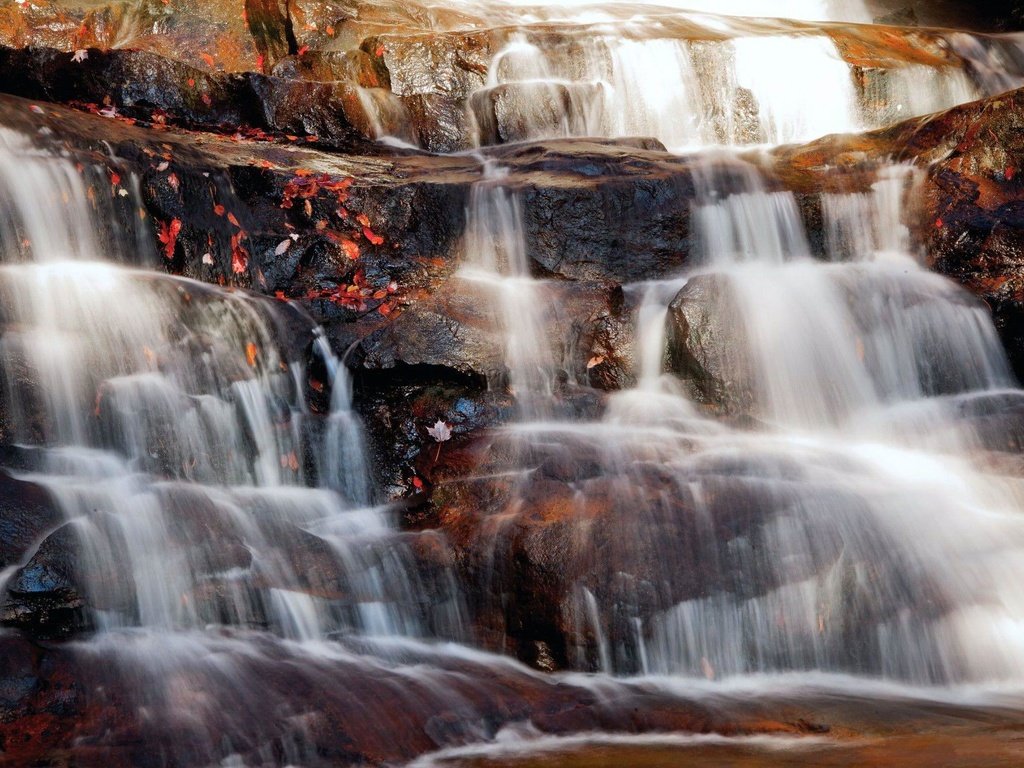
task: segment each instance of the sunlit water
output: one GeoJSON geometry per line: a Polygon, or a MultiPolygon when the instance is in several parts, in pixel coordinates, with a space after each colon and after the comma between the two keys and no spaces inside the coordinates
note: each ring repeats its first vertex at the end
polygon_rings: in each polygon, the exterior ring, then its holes
{"type": "MultiPolygon", "coordinates": [[[[802,142],[829,134],[867,130],[1000,92],[1023,81],[1024,65],[1016,39],[935,32],[935,42],[922,53],[887,51],[876,64],[863,64],[847,49],[862,50],[854,28],[787,27],[781,22],[728,16],[778,16],[809,21],[871,22],[859,3],[781,3],[666,3],[642,7],[561,4],[547,10],[503,4],[468,7],[499,29],[490,36],[490,61],[485,75],[461,73],[455,82],[438,86],[435,94],[466,114],[460,119],[449,118],[428,143],[458,149],[556,137],[654,137],[673,151],[704,146],[802,142]]],[[[359,93],[376,137],[415,145],[424,139],[413,135],[411,107],[417,95],[434,89],[414,74],[418,67],[433,66],[412,37],[406,46],[397,35],[394,55],[406,62],[391,73],[391,89],[365,88],[359,93]]]]}

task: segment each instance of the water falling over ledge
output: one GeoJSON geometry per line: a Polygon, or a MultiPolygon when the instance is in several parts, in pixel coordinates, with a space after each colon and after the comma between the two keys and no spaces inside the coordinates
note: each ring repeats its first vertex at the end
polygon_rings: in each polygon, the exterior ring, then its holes
{"type": "MultiPolygon", "coordinates": [[[[782,141],[845,125],[889,124],[911,96],[964,99],[940,64],[920,64],[926,89],[872,74],[847,91],[840,43],[782,22],[718,21],[729,42],[713,52],[664,36],[652,41],[609,15],[596,55],[523,23],[492,68],[476,63],[475,113],[500,103],[504,122],[444,112],[482,132],[560,140],[440,158],[382,148],[369,159],[328,154],[285,136],[258,143],[167,130],[141,147],[173,146],[139,162],[125,142],[151,129],[117,127],[102,160],[62,149],[61,116],[46,116],[57,141],[11,139],[33,195],[18,190],[17,163],[0,161],[14,190],[0,192],[0,491],[43,526],[28,542],[0,537],[0,567],[3,675],[21,674],[13,717],[30,737],[18,754],[70,755],[128,765],[452,765],[734,760],[855,763],[910,750],[927,763],[937,744],[913,740],[941,724],[946,751],[964,729],[971,750],[1021,711],[1020,570],[1024,403],[984,304],[921,266],[918,169],[885,166],[869,181],[877,151],[793,178],[765,174],[777,155],[708,150],[706,144],[782,141]],[[773,61],[776,70],[843,84],[826,115],[807,113],[790,93],[778,95],[759,60],[789,47],[817,69],[773,61]],[[105,197],[158,214],[152,231],[111,239],[105,197]],[[681,112],[720,87],[756,110],[740,128],[720,113],[681,112]],[[161,274],[177,270],[273,293],[291,273],[283,301],[161,274]],[[247,273],[202,229],[246,233],[247,273]],[[644,131],[695,152],[672,157],[651,140],[581,141],[582,134],[624,135],[644,131]],[[181,152],[195,138],[228,155],[233,142],[246,148],[220,166],[181,152]],[[151,249],[172,215],[185,219],[177,247],[151,249]],[[232,220],[211,205],[233,184],[232,220]],[[151,199],[173,172],[184,193],[151,199]],[[152,272],[110,263],[152,263],[152,272]]],[[[376,38],[359,49],[368,68],[406,41],[376,38]]],[[[828,141],[791,151],[829,159],[828,141]]],[[[422,92],[420,119],[438,102],[422,92]]],[[[422,82],[447,77],[441,63],[422,82]]]]}

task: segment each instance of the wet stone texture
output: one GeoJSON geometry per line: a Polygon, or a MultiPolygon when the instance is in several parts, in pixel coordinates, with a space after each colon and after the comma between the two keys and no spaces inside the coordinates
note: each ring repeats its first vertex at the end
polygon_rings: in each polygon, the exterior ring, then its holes
{"type": "MultiPolygon", "coordinates": [[[[424,148],[439,152],[461,148],[467,128],[462,101],[483,83],[498,33],[473,29],[474,19],[438,9],[308,1],[198,4],[171,0],[167,14],[153,3],[140,5],[137,16],[112,8],[69,10],[43,1],[0,9],[0,122],[76,159],[93,205],[130,263],[245,291],[292,308],[284,359],[304,361],[309,379],[300,383],[316,423],[329,409],[330,395],[305,317],[312,317],[354,376],[355,406],[365,425],[375,479],[388,499],[397,501],[420,570],[430,574],[451,567],[461,580],[478,642],[542,669],[597,668],[601,651],[580,586],[602,603],[624,606],[602,629],[623,649],[616,668],[636,672],[639,661],[628,621],[718,590],[744,600],[786,582],[816,577],[841,558],[838,541],[778,574],[757,561],[718,570],[661,569],[666,541],[701,562],[700,547],[720,548],[758,535],[762,522],[784,516],[792,498],[770,498],[751,483],[728,481],[736,467],[707,468],[708,529],[699,528],[695,502],[649,452],[628,468],[612,462],[600,447],[563,436],[530,453],[503,429],[517,413],[491,297],[460,275],[471,185],[482,177],[480,159],[387,148],[372,142],[359,88],[392,107],[424,148]],[[452,439],[438,444],[425,430],[438,419],[451,426],[452,439]],[[434,36],[423,30],[444,23],[464,31],[434,36]],[[650,535],[632,538],[638,509],[650,535]],[[213,32],[196,35],[207,12],[213,32]],[[407,34],[391,34],[398,16],[407,34]]],[[[632,281],[673,276],[692,261],[691,205],[697,195],[692,158],[671,156],[654,139],[553,141],[494,147],[486,153],[510,169],[509,186],[521,201],[531,274],[544,280],[539,299],[559,363],[554,388],[568,412],[596,414],[611,393],[635,383],[634,302],[621,288],[632,281]]],[[[1018,373],[1024,373],[1024,94],[1018,91],[870,134],[837,137],[745,157],[765,171],[770,188],[794,191],[816,256],[825,251],[820,192],[865,192],[880,161],[893,156],[928,168],[917,234],[930,265],[987,302],[1018,373]]],[[[83,574],[73,525],[63,522],[44,489],[4,473],[0,475],[0,567],[12,570],[0,608],[0,689],[3,760],[12,766],[50,760],[67,744],[76,744],[69,765],[156,765],[159,746],[195,734],[182,724],[139,720],[140,707],[167,704],[136,699],[145,680],[105,677],[107,661],[57,641],[91,629],[82,608],[99,609],[81,584],[120,580],[118,571],[83,574]]],[[[282,711],[324,762],[394,763],[465,738],[460,722],[439,717],[428,686],[403,694],[409,680],[360,655],[311,665],[271,643],[240,674],[259,688],[228,691],[255,701],[252,719],[272,733],[282,711]],[[389,680],[378,709],[410,709],[416,725],[399,738],[358,707],[361,691],[381,691],[380,678],[389,680]]],[[[496,673],[465,663],[449,662],[452,686],[478,707],[489,734],[532,711],[551,734],[589,729],[735,731],[739,726],[649,693],[616,704],[521,671],[496,673]]],[[[707,275],[692,280],[670,307],[667,358],[698,400],[740,414],[749,400],[743,382],[727,381],[722,351],[735,345],[711,309],[729,300],[722,281],[707,275]]],[[[344,598],[330,559],[297,529],[275,531],[286,557],[306,557],[307,594],[344,598]]],[[[941,595],[901,596],[838,631],[852,650],[839,662],[858,671],[872,620],[906,611],[940,611],[941,595]]],[[[217,514],[183,497],[172,546],[225,535],[217,514]]],[[[887,66],[884,41],[850,30],[835,33],[844,57],[868,69],[887,66]]],[[[174,694],[189,702],[210,696],[210,733],[234,733],[223,691],[189,692],[189,671],[176,670],[174,694]]],[[[231,541],[216,552],[189,548],[183,555],[213,575],[249,563],[244,543],[231,541]]],[[[518,138],[503,90],[491,91],[478,107],[497,143],[518,138]]],[[[903,62],[932,63],[948,55],[925,30],[892,55],[903,62]]],[[[1005,453],[1004,403],[968,415],[995,436],[985,449],[1005,453]]],[[[285,740],[264,744],[237,732],[239,753],[284,758],[285,740]]],[[[216,613],[221,585],[212,580],[208,594],[190,596],[216,613]]],[[[11,442],[6,407],[0,407],[0,437],[11,442]]],[[[32,390],[30,374],[13,370],[19,388],[32,390]]],[[[887,564],[892,581],[900,581],[900,564],[887,564]]]]}

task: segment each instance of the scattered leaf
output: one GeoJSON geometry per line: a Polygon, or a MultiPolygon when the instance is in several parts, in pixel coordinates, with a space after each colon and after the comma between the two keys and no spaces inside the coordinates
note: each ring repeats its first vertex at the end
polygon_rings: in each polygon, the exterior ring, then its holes
{"type": "Polygon", "coordinates": [[[444,421],[438,420],[432,427],[428,427],[426,432],[438,442],[444,442],[449,440],[452,434],[449,426],[444,421]]]}
{"type": "Polygon", "coordinates": [[[384,243],[384,238],[378,235],[373,232],[369,228],[364,226],[362,230],[363,235],[370,242],[375,245],[380,245],[384,243]]]}
{"type": "Polygon", "coordinates": [[[232,271],[236,274],[241,274],[247,271],[248,265],[249,254],[240,244],[241,239],[245,236],[241,231],[231,236],[232,266],[232,271]]]}
{"type": "Polygon", "coordinates": [[[280,256],[284,254],[289,248],[293,242],[291,238],[287,238],[278,244],[274,252],[276,256],[280,256]]]}
{"type": "Polygon", "coordinates": [[[182,224],[179,219],[175,218],[168,223],[161,222],[158,237],[159,241],[164,245],[164,256],[169,260],[173,259],[177,237],[181,230],[182,224]]]}
{"type": "Polygon", "coordinates": [[[214,260],[213,255],[208,252],[203,254],[202,261],[203,264],[212,266],[214,264],[214,260]]]}
{"type": "Polygon", "coordinates": [[[341,247],[347,258],[354,260],[358,259],[360,254],[358,245],[353,241],[347,238],[343,238],[341,241],[341,247]]]}
{"type": "Polygon", "coordinates": [[[589,370],[599,365],[605,361],[605,357],[599,355],[598,356],[594,356],[588,361],[587,365],[587,369],[589,370]]]}
{"type": "Polygon", "coordinates": [[[79,49],[74,51],[72,58],[72,62],[80,63],[84,61],[88,58],[88,51],[85,49],[79,49]]]}
{"type": "Polygon", "coordinates": [[[235,226],[240,228],[240,224],[239,222],[233,213],[229,212],[227,215],[229,222],[235,226]]]}
{"type": "Polygon", "coordinates": [[[258,351],[254,342],[247,342],[245,350],[247,363],[251,367],[255,367],[258,351]]]}
{"type": "Polygon", "coordinates": [[[215,59],[210,54],[206,53],[200,53],[200,58],[212,69],[215,65],[215,59]]]}

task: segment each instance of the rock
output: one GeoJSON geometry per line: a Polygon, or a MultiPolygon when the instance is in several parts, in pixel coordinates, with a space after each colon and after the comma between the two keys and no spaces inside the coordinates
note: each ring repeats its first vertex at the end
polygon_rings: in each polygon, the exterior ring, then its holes
{"type": "MultiPolygon", "coordinates": [[[[904,588],[912,562],[876,557],[893,544],[859,495],[823,492],[813,474],[793,459],[768,454],[739,458],[726,452],[661,443],[656,435],[636,429],[594,437],[548,429],[542,442],[525,436],[495,436],[476,446],[472,474],[438,479],[433,488],[429,519],[448,537],[480,642],[487,648],[513,654],[526,663],[594,670],[602,659],[618,672],[637,672],[641,662],[638,635],[672,659],[676,651],[658,644],[678,605],[705,612],[711,633],[728,620],[731,605],[772,605],[786,585],[825,590],[844,603],[822,639],[795,633],[793,644],[783,649],[761,634],[753,668],[769,670],[779,656],[785,669],[809,654],[827,652],[838,667],[864,672],[877,662],[874,635],[877,625],[904,610],[926,622],[946,609],[948,601],[938,592],[916,595],[904,588]],[[855,585],[855,573],[870,562],[884,588],[870,595],[855,585]],[[866,537],[854,546],[841,532],[852,525],[866,537]],[[831,585],[850,582],[840,596],[831,585]]],[[[823,462],[837,462],[830,471],[850,470],[829,456],[823,462]]],[[[699,664],[686,672],[701,675],[699,664]]]]}
{"type": "Polygon", "coordinates": [[[666,332],[668,368],[685,382],[692,398],[728,413],[749,413],[755,398],[755,384],[750,361],[744,359],[743,351],[747,345],[745,332],[735,305],[735,298],[727,277],[718,273],[692,277],[670,303],[666,332]]]}
{"type": "Polygon", "coordinates": [[[19,564],[46,535],[62,523],[62,515],[47,490],[34,483],[16,479],[6,472],[0,470],[0,570],[19,564]]]}
{"type": "Polygon", "coordinates": [[[0,49],[0,66],[5,92],[23,97],[91,105],[93,109],[112,108],[125,117],[162,125],[175,123],[188,127],[212,128],[230,133],[241,129],[257,133],[268,131],[300,135],[339,149],[359,147],[372,152],[372,145],[354,125],[366,123],[363,111],[350,85],[276,79],[255,73],[231,74],[206,72],[186,64],[143,51],[120,50],[94,51],[84,61],[76,62],[65,52],[50,48],[0,49]]]}
{"type": "Polygon", "coordinates": [[[44,637],[65,635],[89,627],[89,622],[84,610],[87,600],[80,567],[81,541],[72,523],[66,523],[44,539],[29,561],[17,571],[7,584],[3,602],[0,606],[0,622],[6,626],[31,627],[34,633],[44,637]]]}
{"type": "Polygon", "coordinates": [[[506,726],[528,723],[544,734],[565,735],[608,728],[627,733],[765,730],[754,716],[745,723],[682,698],[626,686],[610,699],[574,682],[550,679],[485,656],[458,655],[414,645],[377,653],[373,647],[338,648],[335,654],[309,654],[298,645],[250,635],[169,640],[144,632],[88,647],[70,645],[35,646],[13,632],[0,637],[0,697],[5,715],[0,720],[0,739],[6,760],[22,765],[71,760],[75,765],[152,766],[155,753],[181,767],[216,764],[234,754],[249,763],[269,754],[284,763],[286,754],[302,753],[307,766],[350,764],[379,765],[405,763],[425,753],[490,737],[506,726]],[[160,659],[159,674],[142,661],[160,659]]]}

